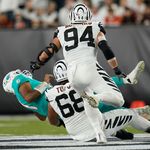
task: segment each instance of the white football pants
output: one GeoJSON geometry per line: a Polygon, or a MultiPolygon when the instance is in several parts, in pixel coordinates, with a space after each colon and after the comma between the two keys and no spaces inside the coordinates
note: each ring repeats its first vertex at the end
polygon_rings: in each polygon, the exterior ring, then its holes
{"type": "Polygon", "coordinates": [[[98,97],[96,98],[103,101],[109,104],[117,106],[121,106],[124,104],[124,100],[122,95],[116,84],[115,84],[109,76],[103,69],[102,67],[98,65],[96,67],[96,62],[90,61],[92,62],[83,63],[73,64],[68,66],[68,77],[69,81],[76,90],[80,93],[84,92],[83,91],[90,96],[92,96],[93,92],[94,92],[98,93],[94,96],[98,97]]]}
{"type": "Polygon", "coordinates": [[[112,135],[114,134],[121,129],[127,126],[127,125],[131,125],[132,127],[142,131],[146,131],[150,126],[150,121],[147,120],[138,114],[137,113],[135,110],[131,109],[115,109],[117,110],[108,111],[110,112],[103,113],[103,117],[105,121],[105,127],[104,131],[107,137],[108,136],[112,135]]]}

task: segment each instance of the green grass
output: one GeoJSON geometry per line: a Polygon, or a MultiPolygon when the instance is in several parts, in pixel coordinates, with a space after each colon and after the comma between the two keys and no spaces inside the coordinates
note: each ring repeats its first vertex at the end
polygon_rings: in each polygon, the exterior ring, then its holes
{"type": "MultiPolygon", "coordinates": [[[[48,121],[43,121],[45,122],[40,121],[34,116],[13,116],[1,117],[0,115],[0,135],[66,135],[67,133],[65,129],[66,128],[60,127],[56,127],[49,124],[48,121]]],[[[133,133],[143,133],[137,130],[132,128],[133,127],[128,127],[127,130],[133,133]]]]}
{"type": "Polygon", "coordinates": [[[32,116],[17,116],[13,117],[0,117],[0,135],[66,135],[67,133],[65,129],[66,128],[60,127],[56,127],[49,124],[48,121],[39,121],[36,117],[32,116]]]}

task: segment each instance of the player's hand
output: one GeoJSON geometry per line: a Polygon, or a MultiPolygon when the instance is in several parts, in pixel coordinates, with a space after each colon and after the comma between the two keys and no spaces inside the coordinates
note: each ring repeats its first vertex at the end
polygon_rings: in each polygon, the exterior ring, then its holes
{"type": "Polygon", "coordinates": [[[120,77],[126,78],[128,76],[126,74],[121,71],[118,67],[116,67],[113,69],[116,75],[120,77]]]}
{"type": "Polygon", "coordinates": [[[42,64],[40,64],[36,61],[31,61],[30,64],[30,68],[32,71],[32,73],[36,70],[40,69],[41,65],[42,64]]]}
{"type": "Polygon", "coordinates": [[[50,83],[54,80],[54,76],[50,74],[45,74],[44,79],[45,82],[50,83]]]}
{"type": "Polygon", "coordinates": [[[106,32],[101,22],[100,21],[98,25],[99,27],[101,32],[102,32],[105,36],[106,32]]]}

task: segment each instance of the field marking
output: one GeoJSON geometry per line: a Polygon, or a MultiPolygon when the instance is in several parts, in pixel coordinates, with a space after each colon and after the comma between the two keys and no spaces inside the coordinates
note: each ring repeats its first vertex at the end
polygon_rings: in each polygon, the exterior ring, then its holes
{"type": "Polygon", "coordinates": [[[112,150],[121,149],[130,149],[134,150],[141,149],[139,150],[146,149],[150,149],[150,134],[136,134],[134,139],[132,140],[127,140],[123,141],[112,137],[108,138],[108,143],[100,145],[101,144],[97,144],[94,142],[88,142],[74,141],[68,136],[39,136],[0,136],[0,149],[43,149],[45,149],[43,150],[52,148],[54,150],[77,150],[75,149],[82,150],[95,150],[108,149],[112,150]]]}

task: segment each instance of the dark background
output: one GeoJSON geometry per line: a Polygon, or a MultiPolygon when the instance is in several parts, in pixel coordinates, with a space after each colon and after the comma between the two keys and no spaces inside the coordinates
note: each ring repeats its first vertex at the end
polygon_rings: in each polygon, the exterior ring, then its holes
{"type": "MultiPolygon", "coordinates": [[[[17,69],[22,69],[20,70],[29,69],[30,61],[34,60],[41,49],[47,45],[53,36],[54,29],[46,30],[32,30],[26,29],[28,30],[15,31],[10,30],[6,30],[0,31],[0,91],[0,113],[2,114],[25,113],[30,112],[21,106],[14,96],[8,93],[5,93],[2,87],[2,81],[4,76],[10,71],[17,69]]],[[[121,89],[126,100],[126,106],[129,106],[133,100],[145,100],[146,104],[150,104],[149,99],[150,87],[149,89],[150,77],[150,64],[149,66],[150,58],[150,28],[143,26],[137,26],[127,26],[107,28],[106,29],[107,34],[106,35],[107,39],[115,54],[118,59],[120,68],[126,73],[130,72],[140,60],[144,60],[146,64],[146,67],[144,72],[141,76],[138,84],[134,86],[127,85],[126,87],[121,88],[121,89]]],[[[34,78],[41,80],[43,79],[45,73],[52,73],[53,64],[62,57],[63,59],[62,51],[59,51],[44,67],[34,73],[34,78]]],[[[98,55],[98,60],[100,63],[110,75],[114,75],[113,72],[108,65],[105,60],[103,55],[100,51],[98,55]]]]}

